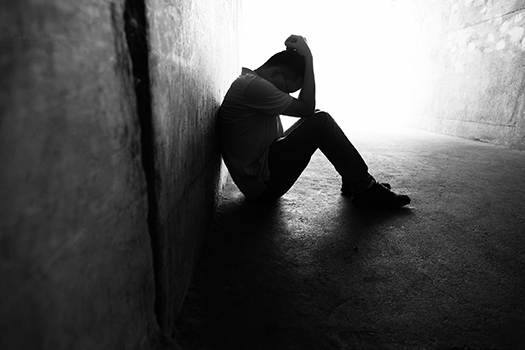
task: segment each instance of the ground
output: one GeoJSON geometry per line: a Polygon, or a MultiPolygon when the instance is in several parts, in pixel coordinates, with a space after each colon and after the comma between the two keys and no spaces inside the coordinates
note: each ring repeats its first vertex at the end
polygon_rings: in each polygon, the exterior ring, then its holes
{"type": "Polygon", "coordinates": [[[411,195],[412,202],[408,207],[395,210],[365,210],[354,207],[349,198],[339,195],[340,178],[321,153],[317,152],[299,182],[276,204],[263,205],[247,201],[231,181],[226,184],[211,233],[207,236],[193,280],[178,321],[177,339],[185,349],[477,349],[525,349],[525,214],[523,178],[525,171],[525,153],[483,143],[408,129],[396,129],[382,132],[361,131],[347,134],[369,165],[370,171],[378,180],[390,183],[395,191],[411,195]]]}

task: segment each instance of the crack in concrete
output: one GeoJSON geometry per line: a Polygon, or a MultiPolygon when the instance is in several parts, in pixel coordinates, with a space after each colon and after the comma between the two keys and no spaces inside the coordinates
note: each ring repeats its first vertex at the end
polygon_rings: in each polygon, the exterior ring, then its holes
{"type": "Polygon", "coordinates": [[[162,327],[165,311],[165,299],[163,295],[161,270],[162,258],[158,253],[159,238],[158,207],[156,195],[156,181],[157,173],[155,165],[155,153],[156,146],[154,136],[152,110],[152,102],[149,73],[149,57],[147,30],[146,7],[144,0],[126,0],[124,12],[125,33],[132,65],[132,71],[136,100],[136,108],[141,130],[141,156],[147,190],[148,212],[147,220],[152,250],[155,285],[155,313],[158,324],[162,327]]]}

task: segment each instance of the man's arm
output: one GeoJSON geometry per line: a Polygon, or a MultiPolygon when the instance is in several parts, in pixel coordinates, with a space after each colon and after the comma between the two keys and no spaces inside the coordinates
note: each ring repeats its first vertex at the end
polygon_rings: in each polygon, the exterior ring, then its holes
{"type": "Polygon", "coordinates": [[[303,78],[303,84],[298,99],[294,99],[288,108],[282,114],[294,116],[305,117],[314,114],[316,102],[315,97],[315,82],[313,66],[313,57],[305,39],[301,36],[296,35],[292,35],[284,42],[288,50],[294,50],[305,59],[305,70],[303,78]]]}

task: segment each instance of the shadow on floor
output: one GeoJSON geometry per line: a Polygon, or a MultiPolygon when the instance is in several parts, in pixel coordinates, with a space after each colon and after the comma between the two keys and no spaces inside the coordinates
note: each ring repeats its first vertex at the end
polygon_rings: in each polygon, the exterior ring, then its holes
{"type": "Polygon", "coordinates": [[[395,189],[411,194],[413,201],[410,207],[397,210],[362,210],[352,206],[349,199],[339,195],[339,177],[320,152],[315,154],[310,165],[294,188],[276,203],[263,205],[246,201],[230,181],[226,186],[213,227],[205,242],[199,264],[179,318],[177,333],[180,344],[189,349],[525,349],[525,256],[521,247],[525,247],[524,189],[518,186],[525,171],[525,153],[460,139],[413,131],[380,136],[365,134],[352,135],[352,140],[369,164],[372,173],[378,180],[390,182],[395,189]]]}

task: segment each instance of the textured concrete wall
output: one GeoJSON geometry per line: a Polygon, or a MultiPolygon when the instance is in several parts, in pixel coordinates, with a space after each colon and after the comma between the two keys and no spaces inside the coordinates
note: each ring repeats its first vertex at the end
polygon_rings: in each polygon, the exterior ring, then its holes
{"type": "Polygon", "coordinates": [[[417,79],[416,96],[414,96],[415,118],[413,125],[427,130],[502,144],[525,150],[525,0],[440,0],[418,1],[408,0],[415,23],[413,30],[416,35],[415,48],[416,53],[415,70],[417,79]]]}
{"type": "Polygon", "coordinates": [[[214,113],[236,70],[236,1],[211,2],[205,6],[194,1],[163,1],[105,0],[67,1],[57,0],[0,1],[0,349],[156,349],[163,334],[168,333],[184,296],[201,240],[211,219],[221,169],[214,131],[214,113]],[[135,68],[144,56],[151,59],[150,66],[135,68]],[[136,44],[147,44],[139,51],[136,44]],[[152,78],[142,80],[144,72],[152,78]],[[147,23],[137,18],[143,14],[147,23]]]}
{"type": "Polygon", "coordinates": [[[210,223],[215,204],[217,183],[219,179],[220,160],[216,128],[215,114],[231,82],[239,73],[237,63],[238,56],[237,37],[239,1],[215,1],[183,0],[168,2],[160,0],[152,0],[149,5],[151,90],[153,94],[153,115],[156,153],[155,166],[157,170],[156,187],[156,197],[158,202],[157,233],[155,238],[157,269],[159,273],[157,295],[157,309],[160,322],[165,329],[172,329],[174,320],[187,290],[195,262],[198,256],[203,235],[210,223]]]}
{"type": "Polygon", "coordinates": [[[0,65],[0,162],[1,166],[0,179],[0,349],[85,349],[125,347],[146,342],[155,328],[153,307],[154,291],[151,246],[146,223],[146,188],[140,162],[139,131],[122,17],[122,5],[102,1],[66,2],[21,0],[0,2],[0,45],[2,49],[0,65]]]}

